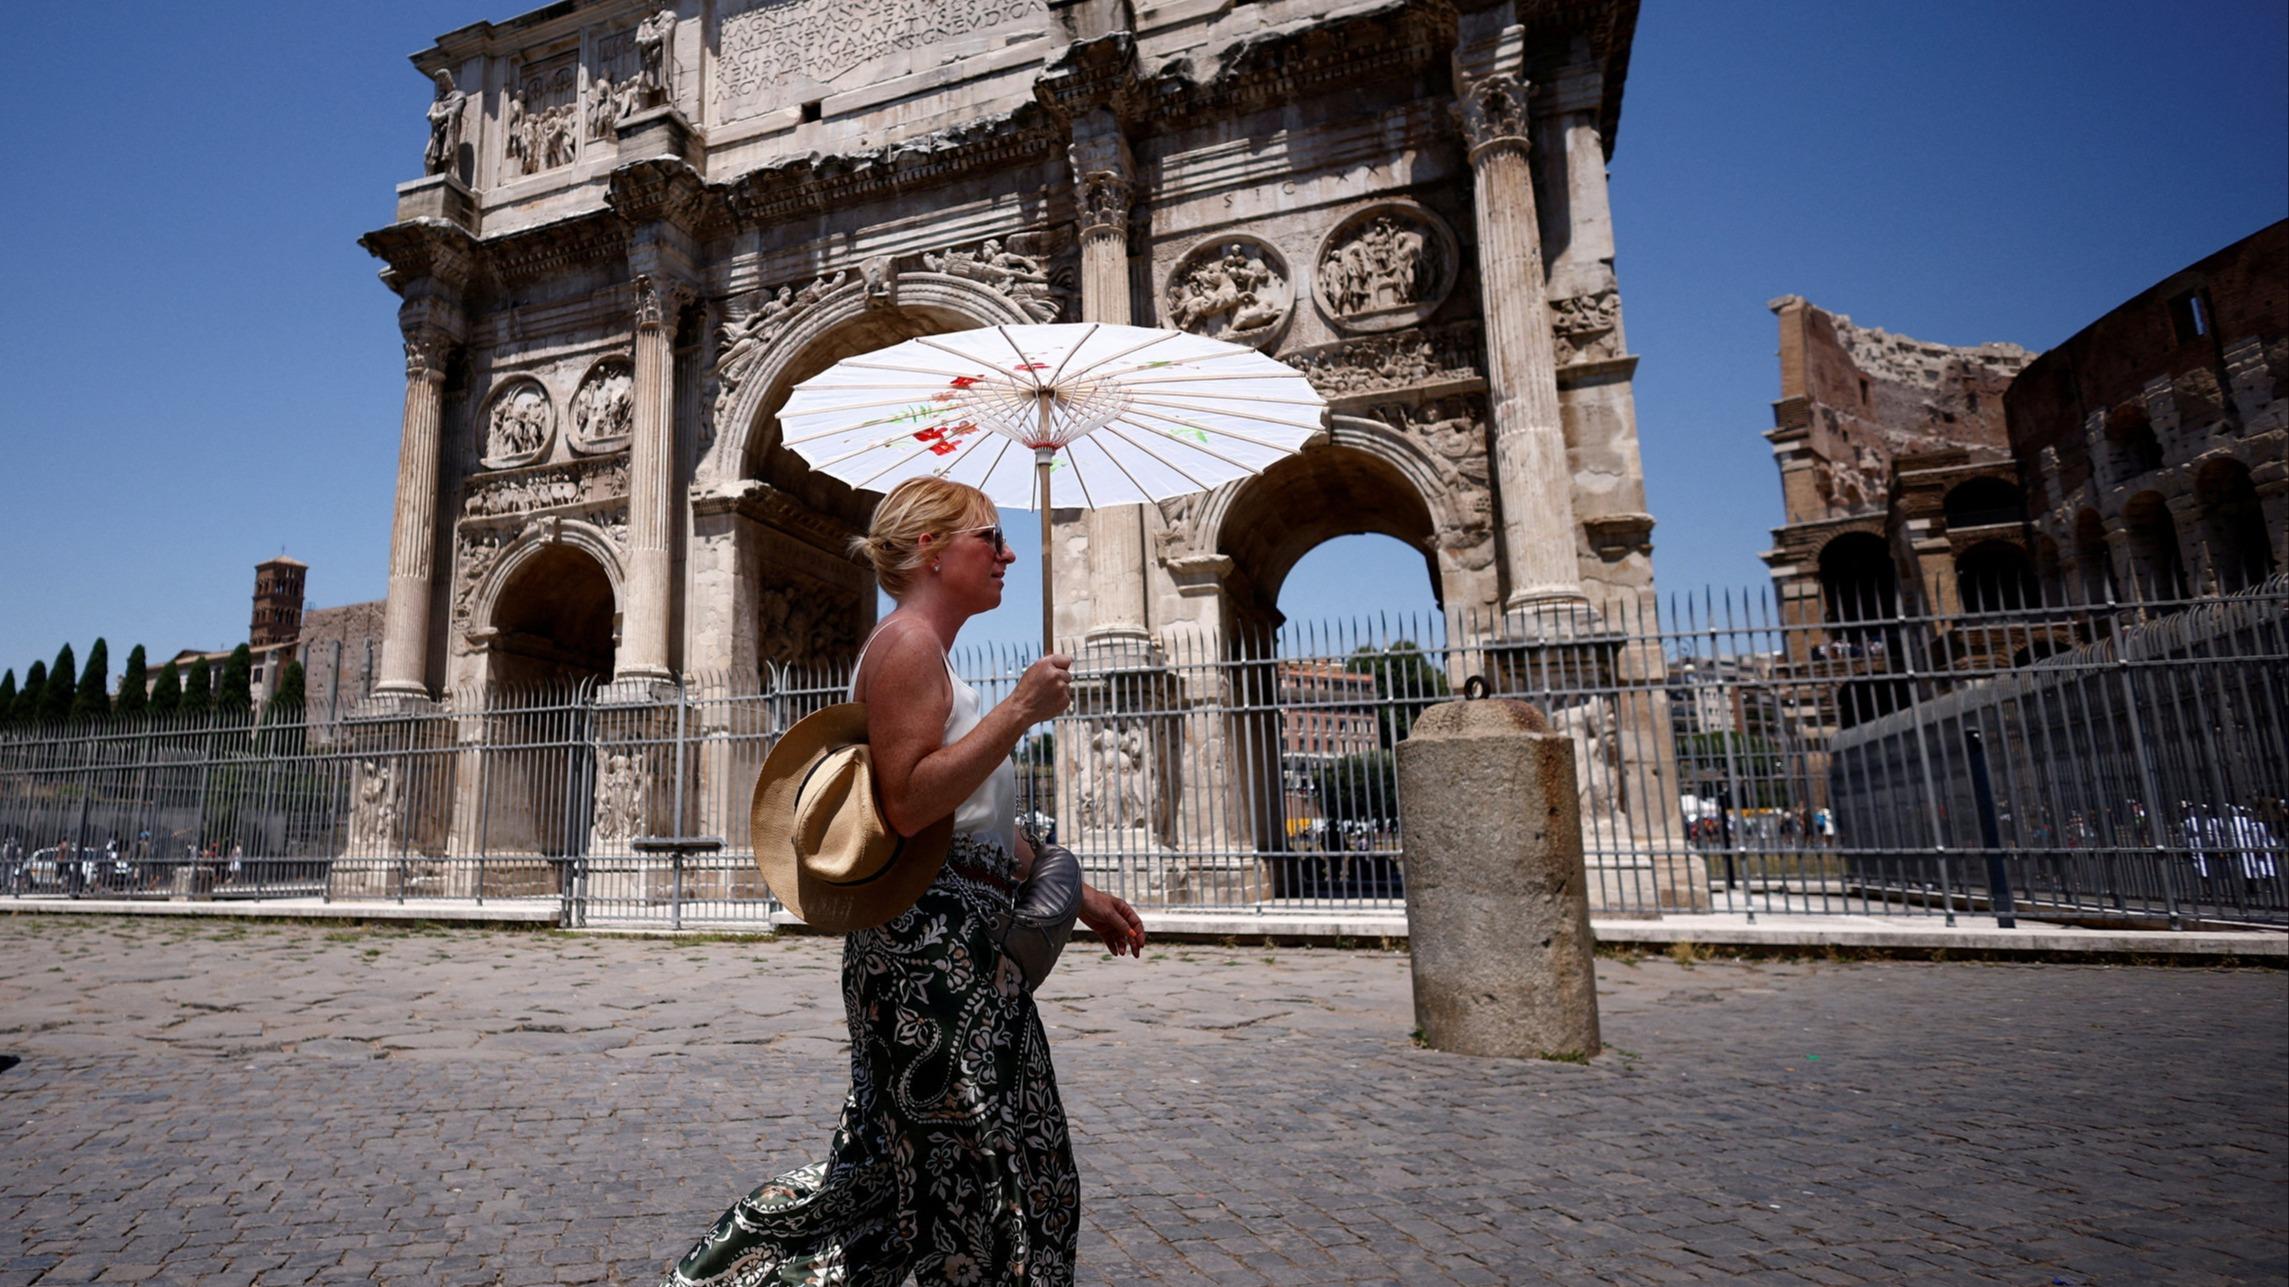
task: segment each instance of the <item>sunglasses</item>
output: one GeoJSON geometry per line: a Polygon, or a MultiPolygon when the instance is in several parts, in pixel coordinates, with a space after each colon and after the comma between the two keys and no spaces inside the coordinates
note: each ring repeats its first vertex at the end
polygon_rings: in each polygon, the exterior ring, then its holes
{"type": "Polygon", "coordinates": [[[967,529],[958,529],[948,535],[958,535],[972,533],[980,533],[988,541],[997,557],[1006,551],[1006,542],[1002,525],[995,524],[967,529]]]}

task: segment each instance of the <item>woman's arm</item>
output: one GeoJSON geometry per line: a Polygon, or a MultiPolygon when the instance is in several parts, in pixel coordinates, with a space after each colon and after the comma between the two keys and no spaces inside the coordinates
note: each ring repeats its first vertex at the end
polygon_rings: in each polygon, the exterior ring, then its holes
{"type": "Polygon", "coordinates": [[[869,655],[863,690],[867,701],[870,749],[885,818],[900,834],[910,835],[950,814],[1009,757],[1027,728],[1062,711],[1069,700],[1070,659],[1059,654],[1045,658],[1030,667],[1011,696],[985,715],[976,727],[952,745],[940,745],[953,696],[942,653],[926,628],[915,626],[886,631],[869,655]]]}

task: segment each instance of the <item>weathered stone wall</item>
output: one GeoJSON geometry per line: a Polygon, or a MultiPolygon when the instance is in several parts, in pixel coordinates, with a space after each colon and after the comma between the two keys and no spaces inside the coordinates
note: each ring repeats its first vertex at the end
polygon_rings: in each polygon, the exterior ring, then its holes
{"type": "Polygon", "coordinates": [[[2032,352],[2007,342],[1953,348],[1854,324],[1848,316],[1830,313],[1794,295],[1771,303],[1780,320],[1782,397],[1775,403],[1775,425],[1797,439],[1783,460],[1786,521],[1791,525],[1883,511],[1891,463],[1900,456],[1950,447],[1983,449],[1999,455],[2007,446],[2003,395],[2015,375],[2034,358],[2032,352]]]}
{"type": "Polygon", "coordinates": [[[2054,556],[2046,572],[2068,589],[2150,593],[2158,574],[2140,528],[2175,537],[2187,591],[2232,589],[2247,583],[2258,569],[2289,567],[2289,245],[2289,222],[2283,220],[2200,260],[2128,300],[2028,366],[2007,393],[2011,451],[2027,484],[2035,528],[2054,556]],[[2239,513],[2254,498],[2256,514],[2239,513]]]}

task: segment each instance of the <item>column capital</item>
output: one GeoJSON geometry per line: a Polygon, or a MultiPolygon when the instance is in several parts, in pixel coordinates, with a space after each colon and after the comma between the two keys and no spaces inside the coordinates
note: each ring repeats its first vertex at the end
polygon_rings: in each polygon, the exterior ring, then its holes
{"type": "Polygon", "coordinates": [[[465,314],[456,302],[440,294],[424,293],[407,298],[399,309],[399,321],[405,349],[408,380],[441,383],[445,377],[445,367],[453,352],[462,342],[466,333],[465,314]]]}
{"type": "Polygon", "coordinates": [[[446,376],[447,363],[458,344],[457,338],[439,328],[425,326],[406,331],[404,337],[407,381],[442,384],[446,376]]]}
{"type": "Polygon", "coordinates": [[[697,296],[691,285],[674,278],[647,273],[637,274],[632,283],[635,327],[640,331],[660,331],[672,338],[676,329],[678,315],[684,306],[697,296]]]}
{"type": "Polygon", "coordinates": [[[1525,78],[1507,73],[1494,73],[1464,80],[1452,113],[1464,135],[1472,162],[1494,149],[1514,149],[1522,155],[1531,151],[1529,102],[1534,86],[1525,78]]]}
{"type": "Polygon", "coordinates": [[[1137,188],[1130,179],[1110,170],[1097,170],[1076,174],[1077,220],[1083,234],[1102,230],[1126,233],[1137,188]]]}

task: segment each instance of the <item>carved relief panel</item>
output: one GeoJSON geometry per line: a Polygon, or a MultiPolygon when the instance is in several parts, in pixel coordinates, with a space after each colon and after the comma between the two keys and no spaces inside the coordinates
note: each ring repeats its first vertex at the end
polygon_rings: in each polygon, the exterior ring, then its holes
{"type": "Polygon", "coordinates": [[[1042,22],[1045,0],[722,0],[716,40],[717,55],[709,81],[713,120],[729,122],[818,98],[849,85],[870,83],[944,59],[949,44],[992,40],[998,28],[1042,22]]]}
{"type": "Polygon", "coordinates": [[[1231,234],[1201,242],[1181,258],[1169,275],[1161,306],[1166,325],[1212,338],[1266,348],[1278,339],[1292,311],[1294,294],[1286,260],[1270,243],[1249,235],[1231,234]]]}
{"type": "Polygon", "coordinates": [[[626,449],[633,429],[633,386],[631,365],[626,358],[608,357],[594,363],[572,398],[570,440],[574,450],[586,453],[604,453],[626,449]]]}
{"type": "Polygon", "coordinates": [[[481,462],[488,469],[508,468],[532,463],[546,456],[554,436],[554,410],[545,387],[536,379],[519,376],[504,383],[489,400],[481,421],[484,435],[481,462]]]}
{"type": "Polygon", "coordinates": [[[1389,331],[1424,321],[1444,301],[1455,283],[1459,255],[1453,234],[1436,214],[1410,202],[1384,202],[1356,211],[1336,225],[1321,242],[1314,263],[1314,296],[1322,312],[1338,327],[1358,331],[1389,331]]]}
{"type": "Polygon", "coordinates": [[[502,112],[503,170],[508,178],[522,177],[571,163],[577,154],[581,112],[577,50],[569,51],[521,64],[502,112]]]}

